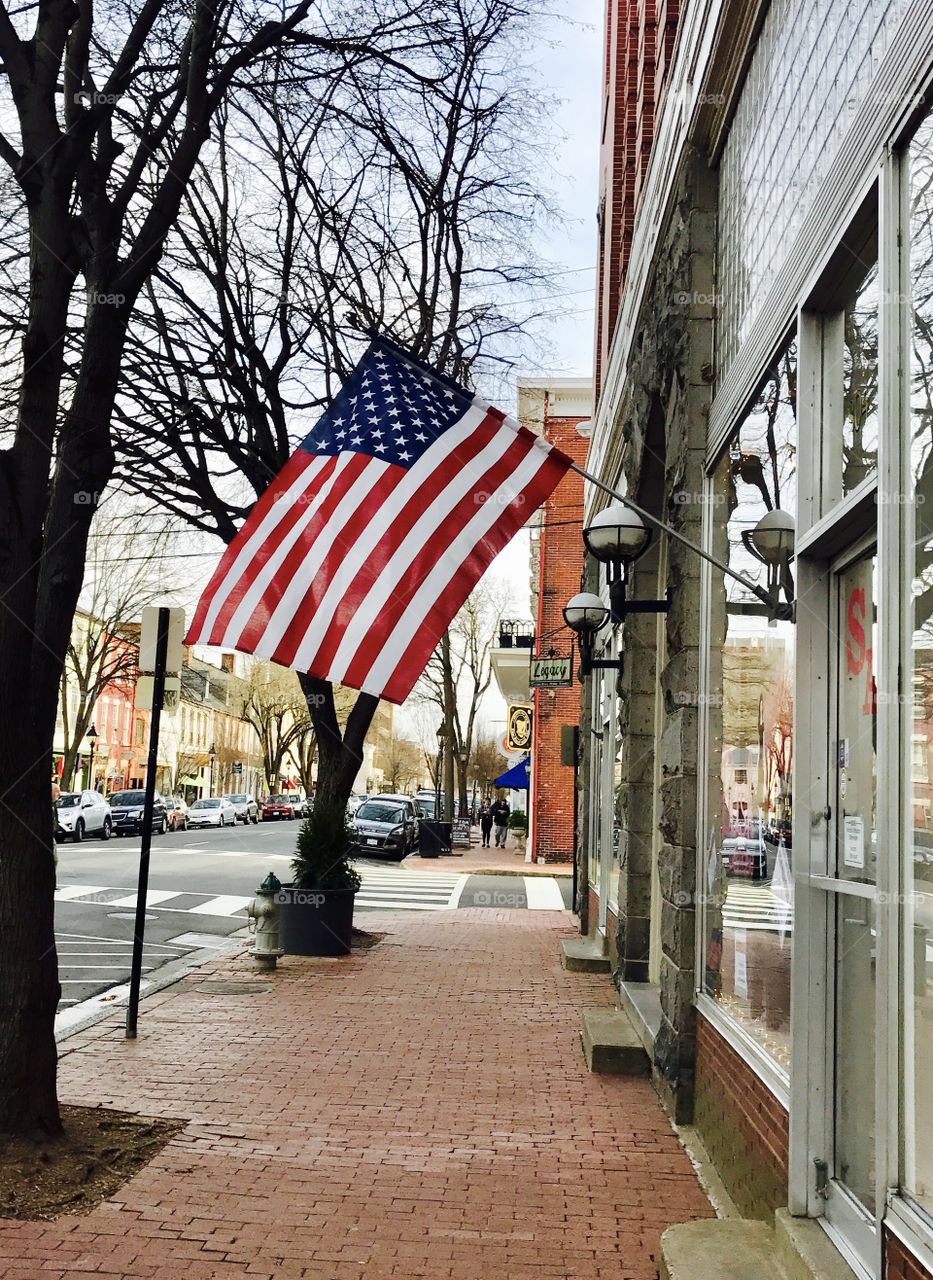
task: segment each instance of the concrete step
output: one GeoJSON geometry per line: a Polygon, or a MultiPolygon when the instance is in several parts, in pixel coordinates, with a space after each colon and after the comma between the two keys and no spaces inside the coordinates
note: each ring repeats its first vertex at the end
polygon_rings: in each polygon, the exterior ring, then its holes
{"type": "Polygon", "coordinates": [[[774,1227],[764,1221],[734,1218],[695,1221],[670,1227],[662,1234],[660,1280],[857,1280],[853,1272],[816,1221],[793,1217],[783,1208],[775,1213],[774,1227]]]}
{"type": "Polygon", "coordinates": [[[562,967],[568,971],[579,972],[609,972],[611,967],[609,957],[604,954],[602,945],[589,938],[581,937],[577,938],[562,939],[560,945],[562,967]]]}
{"type": "Polygon", "coordinates": [[[581,1013],[583,1051],[589,1070],[595,1073],[622,1075],[644,1075],[650,1072],[650,1062],[640,1038],[627,1015],[619,1007],[584,1008],[581,1013]]]}
{"type": "Polygon", "coordinates": [[[661,1253],[660,1280],[784,1280],[774,1263],[774,1231],[763,1221],[740,1219],[710,1219],[675,1225],[664,1231],[661,1238],[661,1253]]]}
{"type": "Polygon", "coordinates": [[[794,1217],[785,1209],[779,1209],[775,1215],[775,1238],[778,1262],[787,1280],[856,1280],[855,1274],[816,1220],[794,1217]]]}

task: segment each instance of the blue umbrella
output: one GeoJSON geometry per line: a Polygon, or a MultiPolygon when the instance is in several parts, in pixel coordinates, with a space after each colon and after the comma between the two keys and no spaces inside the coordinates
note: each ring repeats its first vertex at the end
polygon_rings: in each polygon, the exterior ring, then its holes
{"type": "Polygon", "coordinates": [[[529,759],[524,759],[496,778],[493,785],[497,788],[529,789],[529,776],[528,771],[529,759]]]}

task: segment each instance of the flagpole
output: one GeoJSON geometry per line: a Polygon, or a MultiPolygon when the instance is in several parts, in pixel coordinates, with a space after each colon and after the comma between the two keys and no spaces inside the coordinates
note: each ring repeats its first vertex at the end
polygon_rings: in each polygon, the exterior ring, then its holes
{"type": "Polygon", "coordinates": [[[576,463],[571,462],[571,469],[595,486],[627,507],[642,518],[682,544],[694,553],[743,585],[770,609],[773,604],[766,591],[746,577],[703,549],[666,522],[642,508],[630,498],[603,482],[590,472],[576,463]]]}

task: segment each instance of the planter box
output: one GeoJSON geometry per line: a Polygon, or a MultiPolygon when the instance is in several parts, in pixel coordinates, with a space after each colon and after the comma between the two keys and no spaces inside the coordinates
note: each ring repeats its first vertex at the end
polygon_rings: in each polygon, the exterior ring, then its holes
{"type": "Polygon", "coordinates": [[[293,885],[284,885],[276,895],[280,916],[280,943],[286,954],[308,956],[337,956],[349,954],[351,950],[352,928],[355,891],[347,889],[318,891],[294,889],[293,885]]]}

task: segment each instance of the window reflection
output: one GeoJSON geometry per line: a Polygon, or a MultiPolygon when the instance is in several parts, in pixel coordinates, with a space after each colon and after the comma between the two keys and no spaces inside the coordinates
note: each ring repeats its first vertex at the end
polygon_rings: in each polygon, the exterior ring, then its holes
{"type": "MultiPolygon", "coordinates": [[[[705,855],[706,943],[705,990],[785,1068],[789,1066],[790,967],[793,914],[792,850],[793,690],[794,663],[793,626],[789,622],[770,625],[763,608],[742,585],[713,572],[712,633],[708,687],[708,828],[705,855]]],[[[792,342],[777,358],[714,474],[713,553],[751,580],[766,586],[766,568],[756,557],[748,536],[765,512],[779,508],[796,513],[796,344],[792,342]]],[[[792,570],[788,568],[781,599],[793,596],[792,570]]]]}
{"type": "Polygon", "coordinates": [[[913,316],[910,377],[912,502],[907,510],[914,548],[912,604],[912,715],[904,726],[911,739],[910,795],[913,835],[905,854],[907,956],[905,966],[905,1068],[904,1077],[906,1189],[933,1215],[933,1148],[928,1137],[933,1131],[933,872],[933,794],[930,783],[931,751],[933,744],[933,121],[924,122],[910,147],[910,263],[913,316]]]}
{"type": "Polygon", "coordinates": [[[851,298],[844,312],[843,369],[842,492],[848,494],[877,469],[878,427],[878,268],[876,262],[869,270],[851,298]]]}

